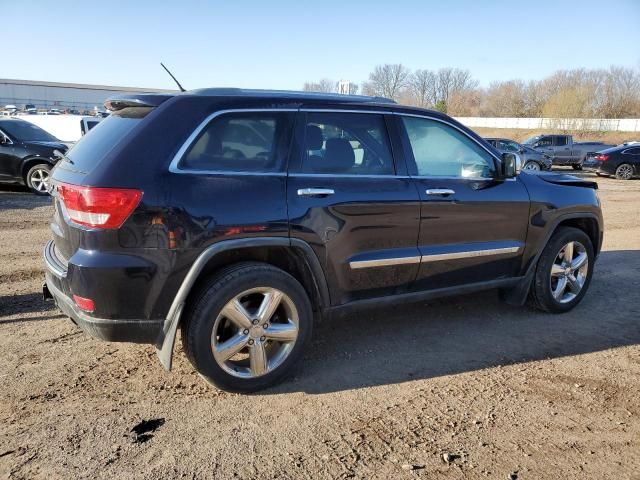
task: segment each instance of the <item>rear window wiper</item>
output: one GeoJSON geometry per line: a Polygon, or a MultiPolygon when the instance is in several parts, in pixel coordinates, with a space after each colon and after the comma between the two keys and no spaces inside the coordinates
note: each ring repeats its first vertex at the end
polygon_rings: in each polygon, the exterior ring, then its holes
{"type": "Polygon", "coordinates": [[[55,156],[64,160],[73,165],[75,164],[73,160],[60,151],[56,149],[53,152],[55,156]]]}

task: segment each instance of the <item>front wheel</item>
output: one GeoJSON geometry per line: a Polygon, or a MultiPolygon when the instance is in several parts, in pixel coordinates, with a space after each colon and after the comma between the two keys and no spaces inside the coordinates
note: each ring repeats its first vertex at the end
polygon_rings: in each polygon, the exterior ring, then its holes
{"type": "Polygon", "coordinates": [[[527,161],[523,167],[523,170],[532,171],[540,171],[541,169],[540,165],[536,162],[532,161],[527,161]]]}
{"type": "Polygon", "coordinates": [[[579,303],[585,294],[590,283],[595,260],[593,246],[589,237],[581,230],[571,227],[560,227],[553,235],[539,258],[536,268],[534,281],[530,293],[530,300],[534,307],[547,312],[556,313],[561,313],[569,311],[579,303]]]}
{"type": "Polygon", "coordinates": [[[616,168],[615,175],[617,179],[622,180],[630,180],[633,176],[633,167],[629,164],[623,163],[616,168]]]}
{"type": "Polygon", "coordinates": [[[26,181],[27,185],[31,190],[34,193],[38,195],[46,195],[48,191],[50,172],[51,169],[49,165],[45,164],[39,164],[30,168],[26,176],[26,181]]]}
{"type": "Polygon", "coordinates": [[[305,345],[311,336],[313,317],[310,301],[304,289],[298,281],[286,272],[270,265],[258,263],[241,263],[223,271],[204,285],[186,313],[181,329],[184,349],[191,363],[204,378],[225,391],[249,393],[272,386],[285,378],[302,357],[305,345]]]}

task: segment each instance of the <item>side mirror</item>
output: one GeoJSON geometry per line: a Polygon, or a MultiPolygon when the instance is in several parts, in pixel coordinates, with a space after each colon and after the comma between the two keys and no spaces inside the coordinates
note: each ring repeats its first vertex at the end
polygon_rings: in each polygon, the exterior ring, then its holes
{"type": "Polygon", "coordinates": [[[517,176],[521,171],[522,163],[521,159],[519,155],[514,153],[503,153],[501,157],[502,161],[501,163],[502,173],[502,178],[513,178],[517,176]]]}
{"type": "Polygon", "coordinates": [[[0,145],[8,145],[12,143],[9,139],[9,138],[4,135],[5,134],[0,133],[0,145]]]}

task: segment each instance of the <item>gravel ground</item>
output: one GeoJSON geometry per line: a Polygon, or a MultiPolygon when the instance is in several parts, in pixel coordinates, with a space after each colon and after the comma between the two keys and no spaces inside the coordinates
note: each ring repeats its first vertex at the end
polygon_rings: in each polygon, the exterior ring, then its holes
{"type": "Polygon", "coordinates": [[[203,383],[178,349],[173,373],[163,372],[151,346],[105,343],[91,339],[39,298],[43,273],[40,250],[48,238],[49,200],[17,189],[0,189],[0,444],[0,478],[21,479],[295,478],[564,479],[640,479],[640,181],[621,182],[598,178],[606,223],[605,243],[590,290],[581,305],[567,315],[553,316],[501,304],[495,292],[360,313],[320,324],[298,377],[262,394],[242,396],[221,392],[203,383]]]}

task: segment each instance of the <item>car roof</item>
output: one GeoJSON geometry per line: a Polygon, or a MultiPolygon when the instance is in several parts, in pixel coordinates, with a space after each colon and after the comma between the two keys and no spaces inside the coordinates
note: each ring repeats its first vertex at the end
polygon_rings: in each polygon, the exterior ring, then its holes
{"type": "Polygon", "coordinates": [[[441,112],[417,107],[402,105],[389,98],[375,96],[353,95],[347,95],[335,93],[323,93],[281,90],[270,90],[227,88],[206,88],[173,94],[169,93],[146,93],[117,95],[106,100],[104,105],[108,110],[113,111],[128,107],[139,106],[155,107],[172,98],[189,97],[201,97],[227,99],[232,98],[240,98],[253,101],[257,100],[281,102],[289,102],[319,108],[327,108],[344,106],[361,107],[368,109],[375,108],[408,114],[425,115],[451,122],[451,118],[441,112]]]}
{"type": "Polygon", "coordinates": [[[223,96],[227,97],[231,96],[259,98],[272,98],[296,100],[319,100],[343,103],[373,103],[396,104],[394,100],[385,97],[377,96],[353,95],[347,95],[335,93],[309,92],[286,90],[272,90],[229,88],[205,88],[184,92],[185,95],[208,96],[223,96]]]}

